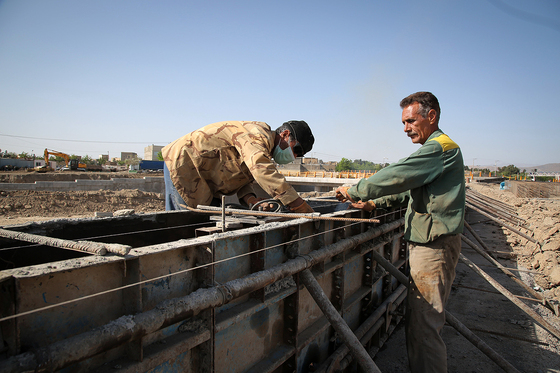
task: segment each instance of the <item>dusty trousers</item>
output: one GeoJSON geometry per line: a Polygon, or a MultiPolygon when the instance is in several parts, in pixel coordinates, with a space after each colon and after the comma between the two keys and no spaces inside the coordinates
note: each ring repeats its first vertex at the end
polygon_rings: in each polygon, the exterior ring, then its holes
{"type": "Polygon", "coordinates": [[[412,373],[420,373],[447,372],[447,357],[446,346],[440,335],[442,329],[445,323],[445,313],[444,308],[449,296],[455,276],[455,269],[461,249],[461,243],[460,234],[442,236],[431,242],[423,244],[409,243],[409,255],[410,271],[406,319],[406,342],[410,369],[412,373]]]}

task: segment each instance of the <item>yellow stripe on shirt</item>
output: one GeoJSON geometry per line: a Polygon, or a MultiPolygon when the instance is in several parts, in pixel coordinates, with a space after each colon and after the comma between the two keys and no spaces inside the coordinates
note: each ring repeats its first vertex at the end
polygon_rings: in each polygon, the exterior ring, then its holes
{"type": "Polygon", "coordinates": [[[459,148],[459,146],[445,134],[443,134],[429,141],[437,141],[442,147],[444,152],[452,149],[459,148]]]}

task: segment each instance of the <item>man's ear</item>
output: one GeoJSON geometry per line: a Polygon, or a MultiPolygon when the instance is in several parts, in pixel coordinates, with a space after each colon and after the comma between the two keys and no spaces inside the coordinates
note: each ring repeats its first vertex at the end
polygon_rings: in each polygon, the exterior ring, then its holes
{"type": "Polygon", "coordinates": [[[282,138],[285,142],[289,143],[290,130],[286,129],[285,130],[280,133],[282,134],[280,134],[282,138]]]}
{"type": "Polygon", "coordinates": [[[431,124],[435,124],[436,123],[437,113],[435,109],[431,109],[428,113],[428,118],[431,124]]]}

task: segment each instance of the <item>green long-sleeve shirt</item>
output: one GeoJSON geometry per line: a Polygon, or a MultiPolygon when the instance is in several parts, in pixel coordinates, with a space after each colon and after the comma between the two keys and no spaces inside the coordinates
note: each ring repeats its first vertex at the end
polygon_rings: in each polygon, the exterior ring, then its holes
{"type": "Polygon", "coordinates": [[[430,242],[442,235],[451,234],[457,234],[463,231],[465,203],[465,184],[463,158],[459,146],[440,130],[436,130],[420,148],[408,157],[388,166],[367,179],[363,179],[356,185],[348,190],[350,197],[356,201],[360,200],[364,201],[373,200],[378,208],[396,207],[408,205],[405,217],[405,231],[404,238],[409,241],[420,243],[430,242]]]}

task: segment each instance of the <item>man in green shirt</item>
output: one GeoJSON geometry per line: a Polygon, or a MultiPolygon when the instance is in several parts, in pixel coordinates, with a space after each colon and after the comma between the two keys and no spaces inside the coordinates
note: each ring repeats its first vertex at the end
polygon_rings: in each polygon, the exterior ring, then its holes
{"type": "Polygon", "coordinates": [[[403,99],[401,103],[404,130],[414,143],[422,145],[416,152],[383,169],[368,179],[362,179],[356,186],[349,188],[341,187],[336,190],[337,198],[342,201],[350,201],[354,207],[369,211],[380,208],[407,206],[404,239],[409,242],[410,278],[406,324],[407,348],[411,372],[447,372],[446,348],[440,334],[445,322],[445,305],[449,296],[461,247],[460,235],[463,229],[465,202],[465,184],[463,160],[459,146],[439,129],[440,107],[437,99],[431,92],[417,92],[403,99]]]}

